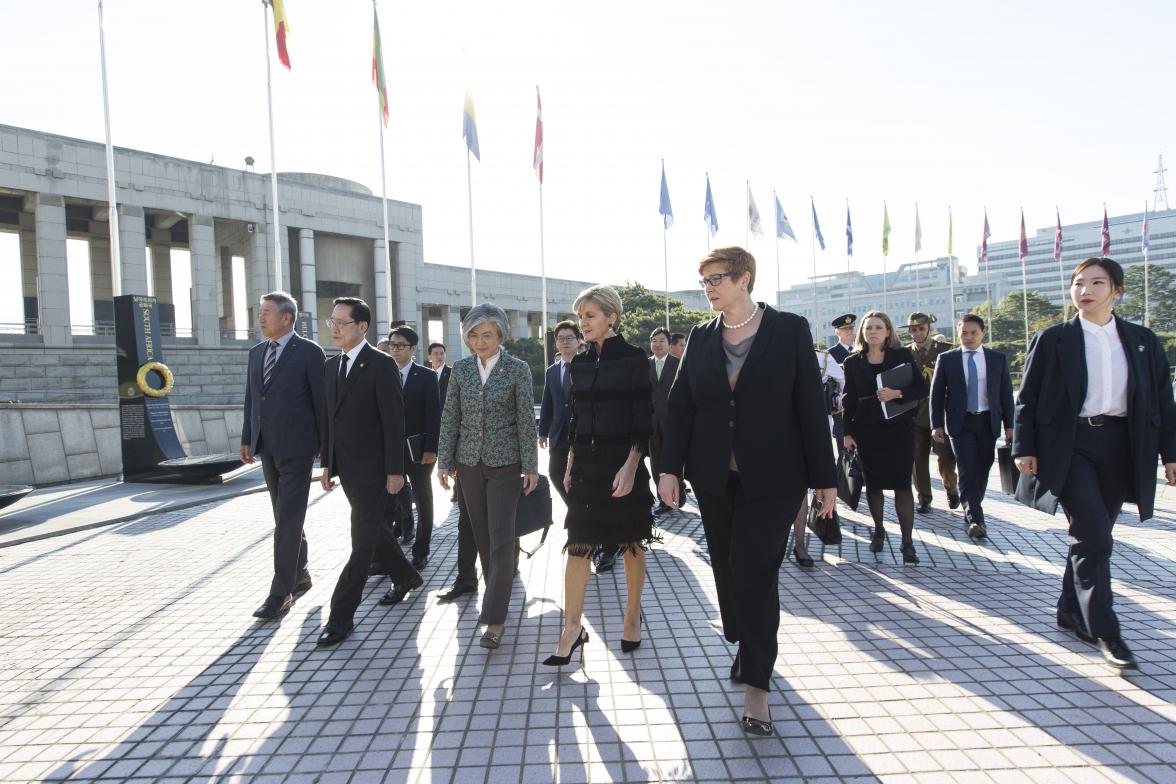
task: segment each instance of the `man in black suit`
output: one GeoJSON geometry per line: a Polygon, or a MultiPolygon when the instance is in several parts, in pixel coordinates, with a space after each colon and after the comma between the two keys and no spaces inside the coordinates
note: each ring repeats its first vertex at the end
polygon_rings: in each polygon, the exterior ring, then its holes
{"type": "MultiPolygon", "coordinates": [[[[668,426],[669,413],[667,403],[669,393],[678,369],[680,360],[670,353],[671,334],[665,327],[657,327],[650,333],[650,378],[653,389],[653,420],[652,435],[649,442],[651,473],[656,488],[660,476],[659,470],[662,441],[668,426]]],[[[654,511],[655,515],[668,513],[672,509],[659,499],[659,503],[654,511]]],[[[685,493],[679,476],[679,498],[685,498],[685,493]]]]}
{"type": "Polygon", "coordinates": [[[298,314],[297,302],[287,292],[272,292],[263,296],[259,308],[259,326],[264,340],[249,351],[240,455],[242,461],[250,465],[260,456],[274,516],[274,574],[267,599],[252,615],[270,621],[288,612],[294,596],[310,589],[312,580],[307,568],[307,543],[303,530],[314,458],[319,450],[319,418],[323,397],[324,352],[315,342],[300,337],[292,330],[298,314]]]}
{"type": "Polygon", "coordinates": [[[415,363],[413,359],[419,339],[415,330],[405,325],[393,327],[389,334],[389,350],[399,369],[404,398],[406,443],[405,462],[410,490],[408,514],[404,523],[403,543],[407,546],[411,541],[413,549],[412,566],[419,571],[427,565],[430,549],[433,519],[432,473],[435,465],[441,413],[437,373],[415,363]],[[411,503],[415,500],[419,520],[414,537],[411,503]]]}
{"type": "Polygon", "coordinates": [[[446,364],[446,357],[447,353],[444,344],[435,341],[428,346],[428,359],[431,367],[438,377],[439,385],[439,396],[442,408],[443,408],[447,392],[448,383],[452,367],[446,364]]]}
{"type": "Polygon", "coordinates": [[[983,318],[973,314],[965,314],[958,322],[957,329],[961,347],[939,355],[934,373],[929,407],[933,438],[938,444],[950,437],[959,475],[959,493],[965,509],[965,530],[972,539],[986,538],[986,529],[982,504],[994,456],[995,443],[1002,431],[1007,441],[1011,441],[1014,412],[1013,396],[1009,365],[1005,354],[982,346],[985,330],[983,318]]]}
{"type": "Polygon", "coordinates": [[[565,319],[554,326],[555,346],[559,356],[546,371],[538,428],[539,446],[549,451],[548,477],[552,486],[566,504],[567,498],[563,480],[567,469],[569,445],[568,433],[572,409],[570,362],[576,355],[582,340],[580,331],[574,322],[565,319]]]}
{"type": "Polygon", "coordinates": [[[685,351],[687,336],[683,333],[674,332],[670,334],[670,342],[669,353],[676,359],[681,360],[682,356],[685,351]]]}
{"type": "Polygon", "coordinates": [[[424,582],[405,557],[384,521],[384,510],[389,494],[395,495],[404,484],[404,403],[395,361],[371,347],[364,338],[371,320],[371,309],[362,299],[350,297],[337,298],[327,323],[340,354],[326,362],[320,456],[323,468],[321,483],[325,492],[334,489],[333,476],[339,475],[351,509],[351,555],[338,580],[332,599],[329,619],[317,642],[321,647],[336,644],[350,635],[377,540],[386,554],[393,586],[379,602],[390,605],[398,603],[424,582]]]}
{"type": "MultiPolygon", "coordinates": [[[[856,316],[852,314],[844,314],[834,319],[831,323],[839,342],[831,347],[828,352],[830,357],[839,365],[843,365],[847,357],[855,351],[853,345],[856,328],[856,316]]],[[[836,445],[839,463],[844,450],[843,438],[844,432],[843,415],[840,411],[832,415],[832,431],[836,445]]]]}

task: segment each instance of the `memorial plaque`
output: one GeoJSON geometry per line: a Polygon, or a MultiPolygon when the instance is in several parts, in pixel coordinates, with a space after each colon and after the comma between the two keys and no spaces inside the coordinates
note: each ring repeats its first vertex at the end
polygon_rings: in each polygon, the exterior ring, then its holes
{"type": "Polygon", "coordinates": [[[159,308],[155,298],[137,295],[123,295],[115,298],[115,323],[123,471],[124,481],[147,482],[156,481],[171,482],[179,478],[175,472],[159,466],[162,461],[186,457],[175,430],[167,395],[173,384],[171,372],[163,362],[160,340],[159,308]]]}

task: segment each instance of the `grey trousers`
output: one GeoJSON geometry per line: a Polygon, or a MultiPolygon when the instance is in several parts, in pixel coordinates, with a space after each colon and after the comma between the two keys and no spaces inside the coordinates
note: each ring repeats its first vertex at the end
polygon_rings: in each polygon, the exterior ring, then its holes
{"type": "Polygon", "coordinates": [[[470,517],[471,528],[484,571],[485,586],[479,622],[485,624],[504,624],[511,597],[516,552],[515,523],[516,511],[522,485],[521,468],[518,463],[500,467],[488,467],[481,463],[472,467],[458,462],[457,471],[460,491],[470,517]]]}

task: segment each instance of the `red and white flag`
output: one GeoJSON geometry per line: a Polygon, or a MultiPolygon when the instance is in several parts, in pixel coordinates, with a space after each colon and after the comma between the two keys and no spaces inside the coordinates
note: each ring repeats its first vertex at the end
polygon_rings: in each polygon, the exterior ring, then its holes
{"type": "Polygon", "coordinates": [[[1021,260],[1028,256],[1028,249],[1023,208],[1021,212],[1020,233],[1019,253],[1021,260]]]}
{"type": "Polygon", "coordinates": [[[1108,222],[1106,208],[1104,203],[1104,213],[1101,226],[1101,255],[1104,257],[1109,256],[1111,247],[1108,222]]]}
{"type": "Polygon", "coordinates": [[[1063,238],[1062,227],[1060,221],[1060,214],[1055,207],[1056,221],[1054,251],[1054,260],[1060,263],[1062,259],[1063,245],[1063,238]]]}
{"type": "Polygon", "coordinates": [[[542,113],[541,101],[538,86],[536,87],[537,97],[537,117],[535,131],[535,135],[533,165],[541,185],[543,181],[543,136],[542,113]]]}
{"type": "Polygon", "coordinates": [[[981,253],[981,257],[983,261],[987,262],[988,258],[988,250],[987,241],[991,234],[987,217],[986,210],[985,208],[984,215],[984,220],[982,236],[981,253]]]}

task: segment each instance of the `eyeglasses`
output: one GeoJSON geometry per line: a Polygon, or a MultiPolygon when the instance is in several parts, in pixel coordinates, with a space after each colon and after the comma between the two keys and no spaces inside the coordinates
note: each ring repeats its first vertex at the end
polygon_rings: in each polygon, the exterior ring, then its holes
{"type": "Polygon", "coordinates": [[[342,327],[357,323],[355,320],[347,321],[343,321],[329,318],[325,320],[325,324],[328,329],[332,329],[336,327],[342,327]]]}
{"type": "Polygon", "coordinates": [[[719,286],[724,278],[729,277],[734,277],[737,273],[733,271],[727,271],[729,272],[717,273],[704,277],[698,281],[701,288],[711,287],[715,287],[719,286]]]}
{"type": "Polygon", "coordinates": [[[573,335],[563,335],[556,338],[556,342],[573,342],[579,339],[573,335]]]}
{"type": "Polygon", "coordinates": [[[398,350],[403,349],[410,348],[410,345],[406,343],[401,343],[393,342],[388,344],[389,348],[398,350]]]}

